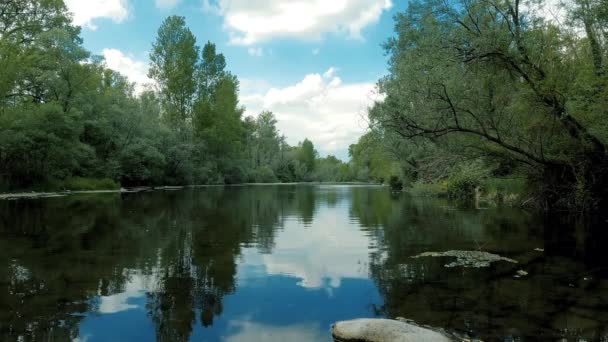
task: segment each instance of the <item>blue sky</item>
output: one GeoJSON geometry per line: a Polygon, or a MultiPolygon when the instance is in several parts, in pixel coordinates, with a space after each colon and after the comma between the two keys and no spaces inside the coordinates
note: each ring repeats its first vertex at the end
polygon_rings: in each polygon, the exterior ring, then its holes
{"type": "Polygon", "coordinates": [[[393,34],[393,16],[406,7],[406,1],[385,0],[131,0],[65,0],[74,15],[74,23],[81,26],[85,46],[95,54],[104,56],[109,67],[122,73],[140,85],[150,82],[146,77],[149,51],[157,30],[164,18],[170,15],[183,15],[201,47],[208,41],[214,42],[227,59],[228,69],[237,75],[241,82],[241,103],[247,108],[246,115],[255,115],[262,110],[272,110],[278,118],[278,125],[290,144],[295,144],[307,137],[313,141],[322,155],[333,154],[347,160],[347,149],[366,129],[365,115],[367,106],[379,97],[374,88],[376,81],[387,71],[387,62],[381,44],[393,34]]]}

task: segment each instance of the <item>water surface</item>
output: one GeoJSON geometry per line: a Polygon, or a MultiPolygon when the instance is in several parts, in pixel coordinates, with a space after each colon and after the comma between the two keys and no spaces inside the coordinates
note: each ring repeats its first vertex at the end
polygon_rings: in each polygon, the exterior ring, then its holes
{"type": "Polygon", "coordinates": [[[367,186],[282,186],[220,187],[124,194],[85,194],[56,198],[0,202],[0,340],[5,341],[330,341],[329,328],[333,321],[362,317],[403,317],[489,341],[582,340],[608,340],[608,243],[604,221],[582,223],[555,217],[548,218],[509,208],[458,208],[444,201],[412,198],[405,194],[391,194],[386,188],[367,186]],[[421,252],[455,250],[487,251],[517,260],[519,264],[497,263],[486,269],[444,268],[450,260],[438,258],[410,258],[421,252]],[[517,270],[526,270],[530,275],[515,279],[517,270]]]}

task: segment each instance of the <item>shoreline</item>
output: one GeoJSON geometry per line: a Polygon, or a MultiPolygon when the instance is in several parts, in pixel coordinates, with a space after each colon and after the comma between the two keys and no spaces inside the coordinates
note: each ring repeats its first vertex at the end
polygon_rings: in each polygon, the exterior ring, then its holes
{"type": "Polygon", "coordinates": [[[133,193],[153,191],[174,191],[191,188],[231,187],[260,186],[280,186],[303,185],[322,185],[365,186],[386,186],[381,184],[356,182],[297,182],[293,183],[252,183],[230,184],[206,185],[165,186],[150,186],[114,189],[100,190],[75,190],[53,191],[28,191],[0,193],[0,200],[9,200],[32,199],[63,197],[71,195],[82,194],[126,193],[133,193]]]}

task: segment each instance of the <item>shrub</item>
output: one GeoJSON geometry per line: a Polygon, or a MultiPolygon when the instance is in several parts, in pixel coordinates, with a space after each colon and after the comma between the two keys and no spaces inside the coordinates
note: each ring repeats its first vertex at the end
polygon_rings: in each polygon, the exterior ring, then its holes
{"type": "Polygon", "coordinates": [[[470,200],[475,198],[475,193],[476,189],[480,186],[480,180],[474,176],[462,175],[458,175],[448,180],[447,190],[447,194],[449,198],[457,200],[470,200]]]}
{"type": "Polygon", "coordinates": [[[50,187],[54,190],[66,190],[83,191],[106,190],[115,190],[120,188],[120,184],[119,184],[112,180],[107,178],[101,179],[96,179],[77,177],[73,177],[65,180],[56,182],[52,182],[50,187]]]}
{"type": "Polygon", "coordinates": [[[403,183],[401,179],[397,176],[390,176],[389,183],[391,190],[396,191],[401,191],[403,188],[403,183]]]}
{"type": "Polygon", "coordinates": [[[255,173],[255,182],[260,183],[273,183],[278,182],[278,179],[271,168],[268,166],[263,166],[259,168],[258,168],[255,173]]]}
{"type": "Polygon", "coordinates": [[[447,182],[443,181],[436,183],[425,183],[420,181],[413,183],[409,191],[413,196],[420,197],[445,197],[447,194],[447,182]]]}

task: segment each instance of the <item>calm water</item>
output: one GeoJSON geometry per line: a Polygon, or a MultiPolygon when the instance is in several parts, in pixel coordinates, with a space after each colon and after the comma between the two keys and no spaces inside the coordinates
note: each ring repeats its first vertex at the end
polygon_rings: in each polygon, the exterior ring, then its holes
{"type": "Polygon", "coordinates": [[[446,202],[410,198],[405,194],[392,195],[386,188],[343,186],[263,186],[255,187],[210,188],[126,194],[92,194],[34,200],[0,202],[0,340],[5,341],[266,341],[329,341],[329,327],[333,321],[362,317],[402,317],[492,341],[571,340],[608,340],[608,240],[604,221],[589,225],[552,218],[543,218],[513,209],[456,209],[446,202]],[[426,251],[445,251],[454,249],[488,251],[518,260],[520,264],[498,263],[487,269],[443,268],[447,260],[410,257],[426,251]],[[512,277],[520,268],[530,273],[520,280],[512,277]]]}

